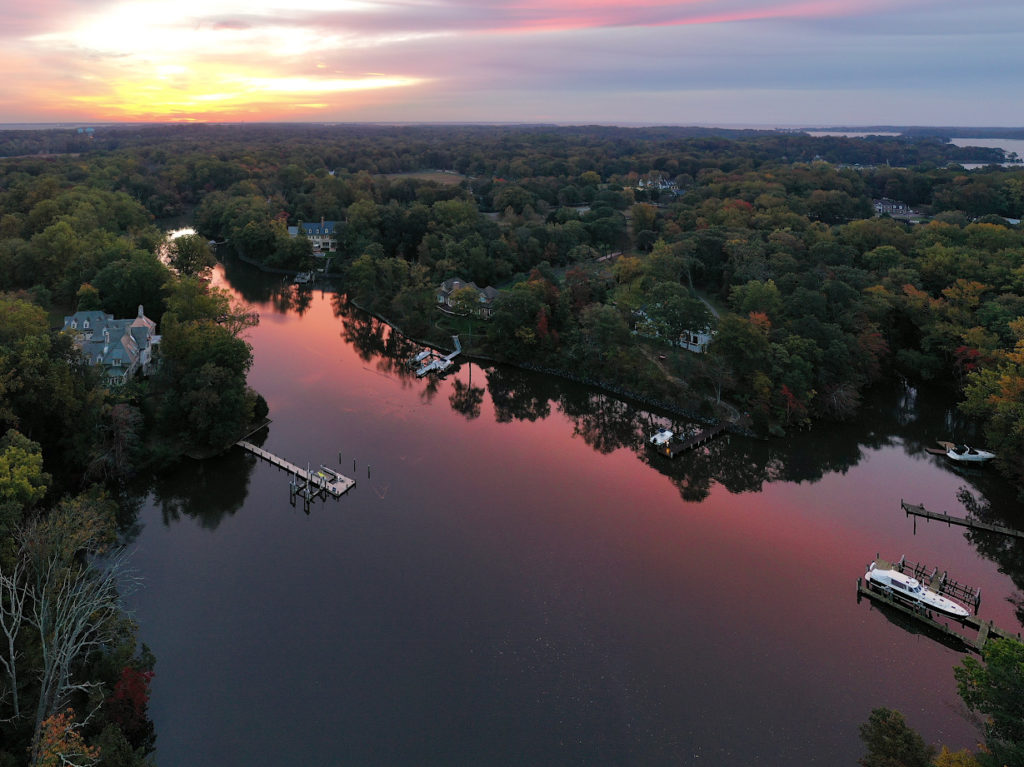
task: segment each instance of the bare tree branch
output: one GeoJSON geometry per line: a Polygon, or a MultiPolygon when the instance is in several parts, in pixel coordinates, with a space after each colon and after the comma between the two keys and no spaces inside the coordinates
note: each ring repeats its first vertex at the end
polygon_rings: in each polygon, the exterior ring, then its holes
{"type": "Polygon", "coordinates": [[[9,694],[12,700],[13,716],[8,720],[15,720],[21,717],[17,669],[20,654],[16,648],[16,640],[20,632],[24,619],[24,610],[28,594],[25,582],[25,560],[20,556],[15,563],[13,571],[8,574],[0,571],[0,629],[7,641],[0,655],[0,662],[7,676],[9,689],[4,691],[0,699],[5,699],[9,694]]]}
{"type": "Polygon", "coordinates": [[[40,678],[41,688],[36,713],[36,727],[37,733],[43,721],[66,705],[74,691],[86,691],[96,684],[73,679],[74,665],[79,660],[113,640],[120,613],[118,591],[118,584],[125,569],[123,553],[117,554],[103,570],[91,566],[81,569],[67,566],[55,552],[45,563],[45,570],[37,574],[37,585],[31,594],[29,621],[39,632],[43,665],[40,678]]]}

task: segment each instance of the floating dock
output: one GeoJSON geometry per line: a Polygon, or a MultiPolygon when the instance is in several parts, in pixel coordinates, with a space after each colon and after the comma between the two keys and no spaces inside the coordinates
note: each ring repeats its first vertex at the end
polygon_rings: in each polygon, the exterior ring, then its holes
{"type": "Polygon", "coordinates": [[[1024,531],[1008,528],[964,518],[951,516],[947,513],[940,513],[929,511],[922,505],[912,505],[901,500],[901,506],[907,516],[914,516],[944,522],[948,525],[956,525],[964,527],[998,533],[1003,535],[1020,538],[1024,538],[1024,531]]]}
{"type": "Polygon", "coordinates": [[[240,440],[235,444],[251,453],[286,471],[293,476],[293,485],[297,485],[299,479],[307,490],[313,490],[328,494],[336,498],[342,496],[356,485],[355,480],[344,476],[333,470],[322,465],[314,471],[308,467],[304,469],[245,440],[240,440]]]}

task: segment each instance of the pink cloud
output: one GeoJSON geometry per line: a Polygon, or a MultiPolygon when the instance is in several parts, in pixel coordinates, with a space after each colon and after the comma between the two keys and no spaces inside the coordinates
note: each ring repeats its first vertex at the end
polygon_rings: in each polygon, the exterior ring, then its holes
{"type": "Polygon", "coordinates": [[[0,24],[0,38],[21,38],[49,31],[56,26],[73,23],[74,19],[99,12],[104,8],[112,4],[114,0],[31,0],[31,2],[6,2],[2,4],[2,24],[0,24]]]}
{"type": "Polygon", "coordinates": [[[336,33],[380,35],[448,33],[452,32],[515,33],[566,31],[614,27],[647,27],[708,24],[753,20],[845,17],[903,10],[921,5],[921,0],[777,0],[770,2],[759,0],[643,0],[629,4],[618,0],[554,0],[548,3],[535,0],[487,4],[466,0],[438,0],[431,3],[379,2],[366,9],[326,12],[297,10],[264,15],[253,13],[206,19],[218,28],[232,29],[265,26],[311,27],[336,33]]]}
{"type": "Polygon", "coordinates": [[[645,0],[626,4],[620,0],[555,0],[549,3],[530,0],[482,6],[478,3],[464,0],[442,0],[428,5],[409,5],[382,3],[374,10],[329,14],[321,18],[328,26],[361,31],[449,31],[516,32],[562,31],[608,27],[645,27],[718,23],[739,21],[792,18],[822,18],[865,15],[887,10],[891,11],[919,5],[921,0],[806,0],[794,2],[765,2],[758,0],[645,0]]]}

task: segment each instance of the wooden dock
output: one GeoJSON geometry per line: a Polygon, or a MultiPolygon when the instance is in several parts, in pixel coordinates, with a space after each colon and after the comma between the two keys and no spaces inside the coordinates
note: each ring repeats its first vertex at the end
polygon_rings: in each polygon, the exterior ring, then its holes
{"type": "Polygon", "coordinates": [[[702,430],[684,439],[674,438],[668,442],[658,445],[647,442],[648,446],[652,451],[670,458],[674,458],[681,453],[689,451],[710,441],[727,430],[727,426],[724,422],[702,430]]]}
{"type": "Polygon", "coordinates": [[[322,491],[334,497],[340,497],[355,486],[355,480],[344,476],[333,470],[322,465],[317,469],[304,469],[245,440],[240,440],[235,444],[251,453],[286,471],[294,477],[293,481],[300,480],[306,487],[322,491]]]}
{"type": "Polygon", "coordinates": [[[907,516],[914,516],[944,522],[948,525],[955,525],[997,533],[1013,537],[1024,538],[1024,531],[1017,530],[964,518],[951,516],[947,513],[940,513],[929,511],[922,505],[912,505],[901,500],[901,506],[907,516]]]}
{"type": "Polygon", "coordinates": [[[857,586],[858,602],[862,596],[898,611],[917,620],[935,632],[948,638],[958,641],[967,649],[981,654],[988,640],[992,638],[1011,638],[1020,641],[1020,633],[1015,635],[996,626],[990,621],[985,621],[973,616],[958,618],[942,616],[948,622],[958,624],[963,629],[973,631],[974,635],[970,636],[964,631],[958,631],[948,623],[937,621],[931,611],[913,607],[901,602],[882,592],[868,587],[864,578],[858,578],[857,586]]]}
{"type": "Polygon", "coordinates": [[[418,379],[432,372],[442,375],[454,365],[454,358],[461,354],[462,348],[458,335],[452,337],[454,347],[454,351],[446,355],[442,355],[430,349],[424,350],[409,360],[410,366],[420,365],[415,374],[418,379]]]}

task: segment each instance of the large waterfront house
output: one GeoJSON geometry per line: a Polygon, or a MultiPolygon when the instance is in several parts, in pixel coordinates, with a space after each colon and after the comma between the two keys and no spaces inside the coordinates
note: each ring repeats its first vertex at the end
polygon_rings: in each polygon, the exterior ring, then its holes
{"type": "Polygon", "coordinates": [[[494,287],[479,288],[474,282],[466,282],[458,278],[451,278],[444,281],[439,288],[437,294],[437,302],[443,311],[452,312],[452,297],[455,292],[463,288],[470,288],[477,293],[477,305],[476,314],[485,319],[489,318],[493,312],[493,304],[500,292],[494,287]]]}
{"type": "Polygon", "coordinates": [[[77,345],[90,364],[102,368],[108,385],[123,384],[138,372],[148,374],[154,362],[154,351],[160,341],[160,336],[156,334],[156,323],[144,315],[143,308],[140,304],[137,317],[130,319],[117,319],[101,311],[80,311],[64,318],[64,331],[75,333],[77,345]]]}
{"type": "Polygon", "coordinates": [[[296,226],[288,226],[288,232],[291,237],[298,237],[300,233],[311,241],[312,247],[315,254],[337,252],[338,246],[337,234],[341,226],[341,222],[322,220],[318,223],[311,223],[301,222],[296,226]]]}
{"type": "Polygon", "coordinates": [[[876,215],[888,215],[894,217],[903,217],[917,215],[906,202],[883,197],[872,201],[876,215]]]}

